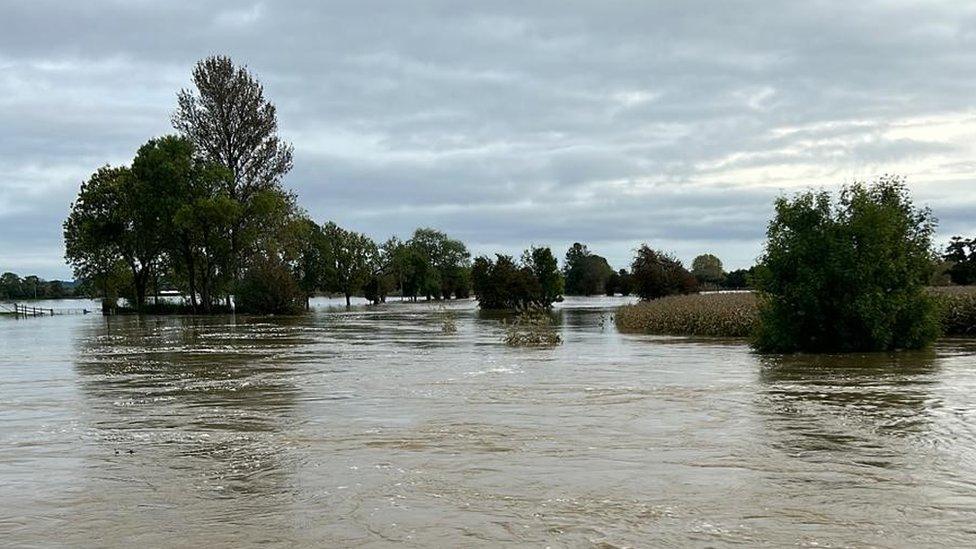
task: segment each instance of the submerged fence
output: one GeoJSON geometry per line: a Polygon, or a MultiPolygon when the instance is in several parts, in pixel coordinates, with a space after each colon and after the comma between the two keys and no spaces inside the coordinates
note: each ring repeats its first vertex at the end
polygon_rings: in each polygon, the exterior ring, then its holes
{"type": "Polygon", "coordinates": [[[43,308],[14,303],[12,304],[0,304],[0,314],[3,314],[18,317],[33,317],[44,316],[67,315],[90,314],[91,310],[80,308],[43,308]]]}

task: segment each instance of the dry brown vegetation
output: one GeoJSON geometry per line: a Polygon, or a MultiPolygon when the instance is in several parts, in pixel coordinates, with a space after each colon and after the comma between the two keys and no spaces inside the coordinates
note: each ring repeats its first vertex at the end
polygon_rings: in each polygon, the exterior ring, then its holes
{"type": "Polygon", "coordinates": [[[933,288],[930,290],[939,302],[942,328],[945,335],[976,335],[976,286],[949,286],[933,288]]]}
{"type": "MultiPolygon", "coordinates": [[[[750,292],[714,293],[672,296],[621,307],[616,314],[615,321],[621,331],[668,335],[724,337],[747,337],[752,334],[758,320],[758,301],[756,295],[750,292]]],[[[939,303],[943,333],[947,335],[976,335],[976,286],[933,288],[929,290],[939,303]]]]}
{"type": "Polygon", "coordinates": [[[561,338],[554,325],[550,316],[544,311],[529,310],[521,312],[513,321],[505,321],[506,331],[504,340],[507,345],[515,347],[555,347],[561,343],[561,338]]]}

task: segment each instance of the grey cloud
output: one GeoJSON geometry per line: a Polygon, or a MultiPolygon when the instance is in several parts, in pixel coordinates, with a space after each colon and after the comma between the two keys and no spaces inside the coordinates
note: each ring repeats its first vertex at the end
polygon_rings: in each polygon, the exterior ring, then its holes
{"type": "Polygon", "coordinates": [[[932,205],[945,233],[975,231],[973,132],[896,135],[890,132],[905,120],[934,116],[968,118],[976,85],[976,9],[968,2],[609,2],[559,1],[478,3],[364,1],[164,2],[108,0],[72,2],[4,2],[0,31],[0,268],[66,277],[61,260],[60,223],[80,181],[104,163],[125,163],[144,140],[166,132],[177,89],[187,85],[193,61],[212,53],[227,53],[258,73],[279,110],[282,134],[296,145],[296,167],[286,180],[315,219],[332,218],[380,238],[421,225],[437,226],[464,238],[478,252],[519,250],[534,242],[561,247],[580,239],[621,267],[641,240],[672,249],[687,260],[700,251],[714,251],[734,267],[747,265],[758,255],[772,197],[807,184],[836,184],[873,167],[897,166],[908,170],[918,198],[932,205]]]}

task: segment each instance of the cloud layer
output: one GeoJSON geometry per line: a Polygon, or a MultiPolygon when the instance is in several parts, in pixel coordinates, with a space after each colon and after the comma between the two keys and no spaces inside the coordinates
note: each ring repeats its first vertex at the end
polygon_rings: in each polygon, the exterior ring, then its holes
{"type": "Polygon", "coordinates": [[[940,237],[976,233],[976,8],[968,2],[546,2],[493,2],[472,6],[449,2],[143,2],[99,0],[70,3],[41,1],[0,3],[0,269],[67,277],[59,228],[80,182],[103,163],[126,163],[144,140],[167,132],[177,90],[188,85],[193,62],[212,53],[225,53],[256,71],[279,110],[281,133],[295,145],[295,168],[286,181],[316,220],[330,219],[380,238],[424,225],[439,227],[467,241],[476,252],[516,251],[531,243],[553,245],[559,254],[574,240],[584,241],[618,267],[625,266],[634,247],[643,240],[675,251],[687,261],[700,252],[715,252],[731,267],[748,266],[758,255],[773,196],[809,186],[831,186],[888,172],[907,175],[919,200],[931,206],[941,221],[940,237]]]}

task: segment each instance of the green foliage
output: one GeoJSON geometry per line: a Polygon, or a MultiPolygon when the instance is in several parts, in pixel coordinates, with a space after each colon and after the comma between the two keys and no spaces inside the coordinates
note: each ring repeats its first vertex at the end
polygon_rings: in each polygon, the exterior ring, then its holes
{"type": "Polygon", "coordinates": [[[535,280],[538,284],[539,295],[536,299],[537,305],[547,309],[553,303],[561,300],[564,288],[564,283],[562,275],[558,267],[558,263],[550,248],[533,246],[523,253],[522,265],[530,269],[535,280]]]}
{"type": "Polygon", "coordinates": [[[606,283],[605,288],[606,295],[611,297],[619,293],[621,296],[627,296],[631,294],[633,290],[633,280],[631,274],[625,269],[620,269],[619,271],[611,274],[606,283]]]}
{"type": "Polygon", "coordinates": [[[703,254],[696,257],[692,263],[692,273],[700,284],[709,284],[716,285],[721,284],[725,276],[723,265],[720,259],[714,255],[710,254],[703,254]]]}
{"type": "Polygon", "coordinates": [[[726,289],[737,290],[752,288],[752,282],[754,274],[755,268],[753,267],[749,269],[738,269],[728,272],[721,284],[722,287],[726,289]]]}
{"type": "Polygon", "coordinates": [[[288,266],[281,262],[269,259],[258,259],[250,265],[239,285],[235,298],[237,311],[252,314],[295,314],[303,309],[306,297],[288,266]]]}
{"type": "Polygon", "coordinates": [[[844,188],[835,207],[827,193],[806,192],[790,200],[782,197],[776,201],[776,216],[768,227],[766,249],[756,273],[756,284],[761,293],[760,322],[754,347],[765,352],[794,352],[875,351],[924,347],[939,334],[937,313],[932,299],[924,292],[933,259],[931,244],[934,222],[929,211],[914,207],[902,178],[886,176],[869,186],[859,183],[844,188]]]}
{"type": "Polygon", "coordinates": [[[22,278],[13,272],[4,272],[0,277],[0,300],[49,299],[56,299],[74,297],[81,297],[86,295],[84,285],[57,280],[47,281],[35,275],[29,275],[22,278]]]}
{"type": "Polygon", "coordinates": [[[419,228],[405,245],[406,249],[402,253],[405,278],[401,287],[404,296],[416,298],[419,294],[429,299],[447,299],[468,297],[470,290],[470,254],[464,244],[458,240],[449,238],[444,232],[429,228],[419,228]]]}
{"type": "Polygon", "coordinates": [[[522,310],[530,308],[549,309],[553,302],[561,300],[561,289],[562,283],[554,256],[549,248],[534,247],[523,253],[522,262],[518,263],[510,256],[497,254],[495,262],[486,257],[476,257],[472,270],[473,290],[478,299],[480,308],[492,310],[522,310]]]}
{"type": "Polygon", "coordinates": [[[351,302],[351,297],[362,290],[364,286],[376,272],[379,253],[377,246],[370,238],[363,234],[341,228],[332,221],[322,227],[322,237],[323,248],[319,255],[325,260],[323,288],[345,295],[347,307],[351,302]]]}
{"type": "Polygon", "coordinates": [[[565,281],[565,291],[567,295],[582,295],[587,296],[601,293],[605,291],[606,282],[614,272],[605,258],[591,253],[585,245],[579,243],[575,243],[567,250],[563,272],[565,281]]]}
{"type": "Polygon", "coordinates": [[[116,298],[126,283],[126,269],[138,267],[131,251],[124,245],[128,240],[123,238],[127,223],[124,197],[127,181],[131,179],[131,171],[125,167],[114,168],[106,166],[101,168],[82,184],[79,193],[63,226],[67,262],[71,265],[76,278],[88,280],[106,298],[116,298]]]}
{"type": "Polygon", "coordinates": [[[698,283],[694,276],[684,268],[680,260],[670,254],[652,249],[643,243],[636,253],[631,268],[634,292],[642,299],[647,300],[678,294],[686,294],[695,292],[698,288],[698,283]]]}
{"type": "Polygon", "coordinates": [[[976,239],[967,239],[957,236],[952,238],[942,258],[948,264],[946,270],[951,279],[952,283],[960,285],[971,285],[976,284],[976,239]]]}

